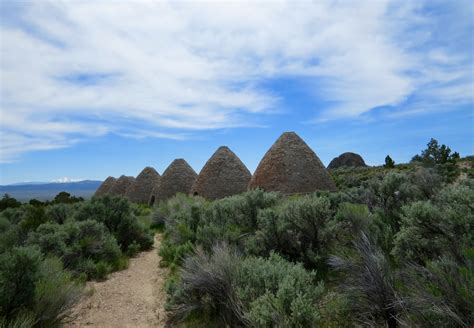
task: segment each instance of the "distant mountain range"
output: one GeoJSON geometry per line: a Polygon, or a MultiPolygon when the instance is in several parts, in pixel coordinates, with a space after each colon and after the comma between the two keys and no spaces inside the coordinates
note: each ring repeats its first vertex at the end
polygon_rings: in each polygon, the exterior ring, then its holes
{"type": "Polygon", "coordinates": [[[65,191],[76,197],[82,197],[86,199],[92,197],[92,196],[103,181],[89,180],[83,180],[83,181],[59,183],[59,182],[52,183],[48,182],[43,183],[39,182],[32,182],[18,183],[10,185],[0,185],[0,196],[7,194],[23,202],[27,202],[31,199],[37,199],[43,201],[52,199],[60,192],[65,191]]]}

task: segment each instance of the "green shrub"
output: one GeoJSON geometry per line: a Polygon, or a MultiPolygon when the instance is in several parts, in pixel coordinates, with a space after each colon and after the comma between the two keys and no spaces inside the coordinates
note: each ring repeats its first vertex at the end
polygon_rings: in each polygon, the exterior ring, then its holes
{"type": "Polygon", "coordinates": [[[136,216],[149,216],[151,212],[151,209],[148,205],[144,204],[131,203],[131,207],[132,213],[136,216]]]}
{"type": "Polygon", "coordinates": [[[33,247],[16,247],[0,255],[0,305],[1,315],[9,319],[15,316],[23,308],[32,308],[34,304],[35,288],[36,281],[39,279],[39,267],[42,260],[42,256],[39,250],[33,247]]]}
{"type": "Polygon", "coordinates": [[[462,264],[448,256],[443,256],[435,261],[429,262],[426,266],[416,265],[411,265],[404,276],[404,285],[406,289],[406,302],[409,309],[409,314],[405,319],[403,323],[407,326],[438,327],[472,327],[474,323],[474,249],[465,249],[464,255],[462,264]]]}
{"type": "Polygon", "coordinates": [[[456,186],[450,186],[442,190],[435,198],[430,201],[412,203],[403,207],[402,225],[400,231],[395,238],[395,246],[392,252],[400,262],[411,261],[422,263],[429,260],[433,260],[444,254],[448,253],[461,263],[463,250],[474,245],[474,202],[474,188],[468,184],[456,186]]]}
{"type": "Polygon", "coordinates": [[[468,179],[457,185],[449,185],[442,189],[436,196],[433,201],[449,211],[453,212],[454,215],[461,216],[466,216],[471,219],[474,215],[474,179],[468,179]]]}
{"type": "Polygon", "coordinates": [[[102,280],[106,279],[107,276],[112,270],[111,266],[106,262],[104,261],[99,261],[99,262],[95,264],[94,277],[95,279],[102,280]]]}
{"type": "MultiPolygon", "coordinates": [[[[411,165],[398,164],[391,168],[385,168],[384,166],[368,167],[342,167],[330,170],[330,174],[340,191],[344,194],[348,189],[366,186],[370,180],[381,180],[387,174],[391,172],[408,173],[417,169],[417,166],[411,165]]],[[[344,200],[352,203],[355,200],[353,199],[344,200]]],[[[336,193],[330,193],[333,195],[336,193]]]]}
{"type": "Polygon", "coordinates": [[[59,224],[63,224],[72,214],[72,207],[68,205],[64,204],[56,204],[54,205],[48,206],[46,210],[46,215],[50,220],[59,224]]]}
{"type": "Polygon", "coordinates": [[[412,185],[413,183],[419,191],[419,199],[429,199],[435,195],[439,190],[442,186],[442,179],[440,175],[435,172],[435,170],[428,168],[418,168],[413,172],[409,174],[412,185]]]}
{"type": "Polygon", "coordinates": [[[107,263],[111,266],[118,262],[122,255],[121,251],[114,237],[111,235],[103,224],[90,220],[80,222],[68,221],[63,225],[52,223],[43,224],[34,232],[30,233],[27,243],[30,245],[37,245],[44,253],[58,256],[63,260],[65,267],[71,270],[77,274],[84,273],[90,278],[101,277],[97,272],[95,267],[98,262],[102,261],[107,263]]]}
{"type": "MultiPolygon", "coordinates": [[[[260,189],[254,189],[238,195],[222,200],[222,204],[228,201],[231,201],[230,207],[231,211],[230,215],[227,221],[235,223],[242,227],[245,232],[254,231],[257,227],[257,222],[258,214],[261,209],[269,208],[277,204],[281,197],[277,193],[265,192],[260,189]]],[[[221,220],[223,216],[219,216],[217,219],[221,220]]]]}
{"type": "MultiPolygon", "coordinates": [[[[275,193],[266,193],[261,190],[253,190],[242,194],[229,197],[209,203],[198,197],[191,197],[183,195],[178,195],[167,202],[162,202],[155,211],[153,215],[166,221],[165,241],[169,241],[164,247],[164,263],[171,263],[180,258],[175,256],[175,252],[172,245],[198,244],[209,251],[216,241],[223,241],[244,247],[246,240],[255,230],[258,224],[258,214],[260,210],[274,206],[280,197],[275,193]]],[[[192,248],[184,246],[176,250],[180,257],[184,251],[192,248]]]]}
{"type": "Polygon", "coordinates": [[[236,245],[243,246],[241,245],[245,240],[244,238],[250,234],[245,232],[238,224],[227,224],[220,222],[209,222],[197,228],[196,238],[196,244],[200,245],[208,252],[216,242],[224,242],[228,243],[232,245],[236,245]]]}
{"type": "Polygon", "coordinates": [[[360,238],[354,242],[354,246],[353,253],[345,257],[332,256],[329,262],[332,267],[337,271],[344,273],[338,289],[349,298],[351,305],[352,313],[357,321],[368,326],[396,328],[402,311],[400,307],[401,302],[396,291],[396,272],[389,260],[380,248],[369,239],[365,233],[361,233],[360,238]]]}
{"type": "Polygon", "coordinates": [[[75,213],[74,218],[79,221],[93,220],[104,224],[110,232],[114,235],[122,250],[126,252],[129,245],[136,241],[140,246],[141,250],[149,249],[153,244],[152,232],[139,223],[137,219],[132,212],[130,204],[126,199],[119,197],[114,197],[107,196],[99,198],[93,198],[91,202],[86,202],[79,207],[75,213]]]}
{"type": "Polygon", "coordinates": [[[146,250],[151,248],[154,242],[153,237],[153,233],[148,229],[147,229],[137,221],[136,217],[132,216],[126,216],[117,226],[115,231],[112,231],[120,246],[123,251],[128,250],[130,244],[138,244],[140,250],[146,250]]]}
{"type": "Polygon", "coordinates": [[[19,246],[20,242],[20,231],[17,225],[12,224],[5,218],[0,216],[0,254],[5,252],[5,251],[14,247],[15,246],[19,246]]]}
{"type": "Polygon", "coordinates": [[[281,214],[281,208],[267,208],[260,211],[257,219],[258,229],[253,236],[250,236],[245,239],[245,248],[247,253],[252,255],[267,256],[273,251],[278,252],[282,254],[291,248],[291,235],[288,233],[289,229],[289,222],[286,221],[281,214]]]}
{"type": "Polygon", "coordinates": [[[238,271],[237,288],[237,295],[247,310],[245,316],[251,326],[264,327],[306,327],[315,326],[320,318],[316,306],[324,291],[324,285],[316,281],[316,272],[306,271],[301,264],[292,264],[273,252],[268,259],[256,257],[248,257],[243,260],[238,271]]]}
{"type": "Polygon", "coordinates": [[[129,204],[125,199],[105,197],[103,199],[71,205],[59,204],[46,206],[45,215],[50,218],[50,222],[41,224],[29,233],[26,244],[39,246],[42,252],[60,257],[67,269],[71,270],[77,277],[84,273],[87,278],[103,279],[109,272],[126,267],[127,261],[123,257],[123,252],[131,255],[151,247],[153,243],[152,233],[141,224],[131,212],[129,204]]]}
{"type": "Polygon", "coordinates": [[[342,247],[353,241],[354,236],[358,236],[362,232],[369,232],[371,224],[371,214],[366,205],[361,204],[341,203],[334,218],[332,230],[338,234],[338,239],[342,247]]]}
{"type": "Polygon", "coordinates": [[[183,244],[179,244],[177,245],[167,241],[163,241],[159,250],[159,254],[162,258],[160,265],[167,266],[173,266],[180,265],[184,259],[187,254],[191,253],[194,249],[193,244],[189,241],[183,244]]]}
{"type": "Polygon", "coordinates": [[[374,179],[369,181],[366,187],[361,188],[360,193],[360,202],[365,204],[373,211],[379,214],[383,221],[395,232],[399,230],[401,211],[401,207],[406,204],[414,201],[424,199],[422,193],[412,181],[410,175],[404,173],[390,172],[381,179],[374,179]]]}
{"type": "Polygon", "coordinates": [[[229,197],[213,202],[210,206],[209,210],[206,214],[206,220],[209,222],[239,225],[244,232],[252,231],[257,228],[257,219],[259,210],[271,207],[275,205],[279,199],[279,195],[276,193],[267,193],[259,189],[243,192],[242,194],[229,197]]]}
{"type": "Polygon", "coordinates": [[[192,197],[182,193],[178,193],[173,197],[165,201],[161,201],[154,206],[152,212],[151,216],[152,226],[163,227],[166,225],[172,225],[175,221],[179,221],[179,213],[184,213],[189,212],[190,206],[198,206],[206,202],[202,197],[192,197]]]}
{"type": "Polygon", "coordinates": [[[71,309],[75,303],[79,301],[83,294],[83,289],[81,284],[73,281],[70,273],[63,270],[62,262],[56,258],[47,258],[39,266],[39,278],[36,283],[35,290],[35,303],[33,308],[37,321],[37,326],[49,327],[58,326],[71,316],[71,309]]]}
{"type": "Polygon", "coordinates": [[[195,255],[190,256],[185,259],[180,275],[179,285],[174,288],[175,293],[171,297],[170,303],[172,304],[170,322],[182,321],[197,313],[203,316],[207,316],[211,318],[218,318],[225,325],[239,326],[245,322],[242,305],[237,298],[235,287],[236,274],[239,267],[240,259],[235,252],[228,249],[226,245],[214,247],[212,255],[205,254],[202,249],[198,249],[195,255]]]}
{"type": "Polygon", "coordinates": [[[6,209],[1,212],[0,213],[0,217],[2,217],[6,219],[11,223],[16,225],[20,222],[24,215],[25,210],[23,205],[23,207],[17,208],[10,208],[6,209]]]}
{"type": "Polygon", "coordinates": [[[129,262],[129,258],[125,256],[121,256],[121,257],[115,259],[115,260],[109,262],[112,268],[113,271],[125,270],[124,269],[128,268],[129,262]]]}
{"type": "Polygon", "coordinates": [[[170,266],[173,275],[167,284],[168,299],[166,307],[174,320],[183,321],[190,327],[208,326],[215,327],[226,326],[279,327],[295,326],[350,327],[364,325],[396,327],[401,326],[418,326],[463,327],[472,325],[472,260],[468,260],[474,244],[474,182],[468,178],[451,185],[446,185],[437,168],[398,164],[392,169],[380,167],[348,170],[338,169],[331,172],[342,189],[336,193],[320,192],[305,196],[283,197],[258,190],[210,202],[182,195],[160,204],[154,211],[156,218],[165,222],[164,238],[159,252],[162,257],[162,265],[170,266]],[[318,282],[323,278],[328,291],[318,282]],[[340,254],[331,258],[329,254],[340,254]]]}
{"type": "Polygon", "coordinates": [[[163,216],[159,210],[154,210],[151,215],[150,221],[150,228],[154,229],[163,230],[165,225],[165,219],[167,219],[163,216]]]}
{"type": "Polygon", "coordinates": [[[106,228],[102,224],[89,220],[65,226],[69,229],[69,236],[71,242],[66,252],[63,257],[66,267],[74,268],[77,260],[82,259],[91,259],[96,263],[102,261],[111,264],[117,261],[122,255],[121,251],[114,237],[110,235],[106,228]]]}
{"type": "Polygon", "coordinates": [[[440,255],[445,249],[447,244],[451,241],[457,242],[454,234],[448,230],[444,231],[439,229],[439,223],[444,224],[444,219],[443,214],[439,212],[439,209],[434,206],[429,202],[416,202],[405,207],[402,219],[402,225],[401,229],[397,234],[395,238],[395,246],[392,253],[401,261],[414,261],[420,263],[440,255]]]}
{"type": "Polygon", "coordinates": [[[173,241],[173,243],[180,244],[186,243],[187,241],[196,242],[196,234],[198,226],[202,224],[203,210],[200,204],[193,204],[188,207],[184,207],[179,210],[174,210],[166,221],[166,232],[165,237],[173,241]]]}
{"type": "Polygon", "coordinates": [[[240,244],[244,241],[242,238],[252,233],[257,228],[258,212],[262,209],[267,208],[274,205],[278,199],[278,195],[274,193],[265,193],[260,190],[252,190],[239,195],[234,196],[215,201],[210,204],[200,202],[189,207],[187,212],[178,212],[180,225],[173,224],[173,220],[167,225],[167,231],[172,230],[174,225],[183,232],[190,232],[188,236],[175,229],[177,233],[173,236],[175,241],[177,239],[176,235],[184,236],[185,241],[189,240],[198,244],[209,250],[216,241],[225,241],[232,244],[240,244]],[[183,225],[189,227],[190,231],[183,230],[183,225]]]}
{"type": "Polygon", "coordinates": [[[79,278],[90,279],[97,279],[99,280],[104,278],[104,276],[97,273],[97,262],[91,259],[83,258],[78,258],[74,265],[73,271],[79,278]]]}
{"type": "Polygon", "coordinates": [[[60,325],[70,314],[70,310],[82,295],[82,286],[72,280],[71,274],[63,270],[62,262],[56,258],[43,258],[39,250],[33,247],[17,247],[0,255],[0,315],[3,319],[3,324],[8,327],[23,327],[27,326],[52,327],[60,325]]]}
{"type": "Polygon", "coordinates": [[[28,311],[23,311],[13,318],[12,319],[8,319],[4,317],[0,317],[0,327],[5,328],[29,328],[33,327],[35,323],[35,319],[34,314],[28,311]]]}
{"type": "MultiPolygon", "coordinates": [[[[218,241],[225,241],[243,250],[245,254],[253,254],[267,257],[275,251],[294,261],[302,261],[308,267],[318,267],[324,272],[327,267],[326,261],[337,235],[335,233],[343,230],[333,218],[334,214],[330,198],[326,195],[320,196],[316,195],[292,198],[279,205],[277,204],[278,196],[270,193],[270,197],[262,197],[263,191],[255,191],[213,202],[208,205],[185,203],[183,208],[177,206],[171,211],[167,220],[165,235],[160,251],[163,264],[174,267],[181,264],[184,255],[192,251],[194,242],[208,251],[212,250],[212,244],[218,241]],[[266,199],[270,201],[250,201],[246,198],[266,199]],[[250,215],[256,215],[256,219],[244,219],[250,215]]],[[[313,305],[303,298],[297,296],[291,306],[282,299],[283,295],[266,293],[263,289],[261,299],[255,302],[252,312],[247,312],[246,316],[240,319],[243,322],[253,320],[255,325],[287,325],[291,322],[306,322],[296,314],[300,313],[302,318],[310,318],[308,322],[315,322],[317,316],[313,305]]],[[[349,242],[351,234],[369,224],[369,211],[362,205],[352,205],[346,204],[339,215],[338,220],[347,214],[346,221],[341,226],[351,221],[346,232],[349,242]]],[[[206,297],[204,304],[200,304],[200,316],[215,318],[214,312],[226,311],[221,309],[217,310],[212,302],[208,305],[206,297]]],[[[172,293],[174,298],[178,295],[182,295],[182,289],[173,284],[172,293]]],[[[194,315],[187,313],[188,306],[174,310],[175,314],[185,312],[187,317],[194,315]]],[[[223,321],[230,320],[224,315],[223,321]]],[[[245,311],[250,311],[250,304],[245,311]]],[[[253,288],[252,281],[248,287],[253,288]]],[[[170,304],[177,303],[173,300],[170,304]]]]}
{"type": "Polygon", "coordinates": [[[172,312],[171,321],[181,321],[198,314],[203,317],[209,318],[212,322],[218,320],[224,325],[235,327],[243,326],[254,327],[267,327],[278,326],[291,327],[314,326],[320,316],[316,310],[317,303],[324,290],[324,286],[316,281],[316,273],[307,271],[299,264],[295,265],[272,253],[268,259],[252,257],[242,258],[234,251],[224,244],[213,246],[211,255],[205,254],[202,250],[198,250],[195,255],[186,258],[181,272],[179,281],[172,284],[171,308],[172,312]]]}
{"type": "Polygon", "coordinates": [[[8,208],[17,208],[21,206],[21,202],[18,201],[14,198],[8,195],[9,194],[4,194],[4,195],[0,201],[0,212],[8,208]]]}
{"type": "Polygon", "coordinates": [[[393,243],[393,230],[384,220],[378,212],[374,214],[370,212],[366,205],[361,204],[341,203],[332,221],[328,223],[327,235],[331,236],[330,252],[335,253],[343,252],[352,246],[355,240],[363,233],[369,235],[374,242],[384,251],[390,253],[393,243]]]}
{"type": "Polygon", "coordinates": [[[173,197],[165,201],[161,201],[155,208],[155,212],[159,213],[159,215],[166,221],[176,212],[184,210],[188,210],[190,206],[205,204],[206,202],[204,198],[197,196],[190,196],[182,193],[178,193],[173,197]]]}
{"type": "Polygon", "coordinates": [[[352,317],[351,310],[351,304],[349,298],[345,295],[340,293],[332,292],[328,292],[323,298],[318,307],[320,314],[319,326],[323,328],[352,328],[356,327],[356,323],[349,319],[352,317]]]}
{"type": "Polygon", "coordinates": [[[48,221],[48,219],[46,215],[44,206],[39,206],[25,205],[25,211],[22,218],[20,222],[20,226],[22,230],[26,232],[33,231],[40,225],[48,221]]]}
{"type": "Polygon", "coordinates": [[[67,243],[70,239],[70,229],[67,228],[74,223],[70,223],[68,226],[64,226],[54,223],[45,223],[38,227],[37,231],[30,233],[26,244],[35,245],[39,247],[43,253],[50,254],[56,256],[61,257],[65,255],[67,251],[67,243]]]}
{"type": "Polygon", "coordinates": [[[140,251],[140,246],[135,240],[133,243],[128,246],[127,253],[128,256],[133,257],[137,255],[140,251]]]}
{"type": "MultiPolygon", "coordinates": [[[[326,261],[329,251],[332,235],[328,234],[327,225],[334,214],[330,208],[330,202],[327,197],[305,196],[289,201],[285,202],[281,209],[281,220],[279,226],[287,236],[285,237],[288,243],[283,249],[277,250],[293,261],[301,261],[309,268],[317,268],[324,271],[326,266],[326,261]]],[[[266,231],[260,230],[264,233],[266,231]]]]}

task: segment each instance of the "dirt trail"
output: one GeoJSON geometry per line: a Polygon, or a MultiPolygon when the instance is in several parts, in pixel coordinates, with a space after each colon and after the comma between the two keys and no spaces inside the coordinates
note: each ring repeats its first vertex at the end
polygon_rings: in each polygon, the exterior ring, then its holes
{"type": "Polygon", "coordinates": [[[65,327],[160,327],[165,327],[165,317],[164,304],[166,297],[163,285],[167,274],[167,270],[159,267],[160,256],[156,253],[162,238],[158,233],[155,237],[155,242],[152,250],[145,252],[130,260],[129,267],[125,270],[113,273],[104,282],[88,282],[86,288],[95,290],[91,296],[87,296],[75,307],[74,312],[77,316],[75,320],[65,327]]]}

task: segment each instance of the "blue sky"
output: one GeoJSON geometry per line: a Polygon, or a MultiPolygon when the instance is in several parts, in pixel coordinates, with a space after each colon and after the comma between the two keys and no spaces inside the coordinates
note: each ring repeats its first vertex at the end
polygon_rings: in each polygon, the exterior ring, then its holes
{"type": "Polygon", "coordinates": [[[370,165],[381,164],[388,153],[397,162],[406,162],[433,137],[465,156],[474,154],[474,62],[474,9],[470,1],[324,1],[312,2],[198,3],[139,1],[47,1],[35,2],[2,0],[0,15],[1,59],[0,91],[0,184],[28,181],[51,181],[66,177],[70,179],[103,179],[110,175],[137,175],[144,166],[153,166],[161,173],[174,158],[185,158],[197,172],[220,145],[228,145],[252,171],[270,146],[283,131],[295,131],[311,146],[326,165],[334,157],[345,151],[359,152],[370,165]]]}

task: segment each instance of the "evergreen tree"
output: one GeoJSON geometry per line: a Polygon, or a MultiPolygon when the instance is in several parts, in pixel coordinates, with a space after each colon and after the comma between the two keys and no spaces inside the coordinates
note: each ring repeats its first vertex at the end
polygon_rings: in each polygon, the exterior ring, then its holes
{"type": "Polygon", "coordinates": [[[384,167],[387,168],[394,168],[395,162],[388,154],[385,159],[385,163],[384,167]]]}

